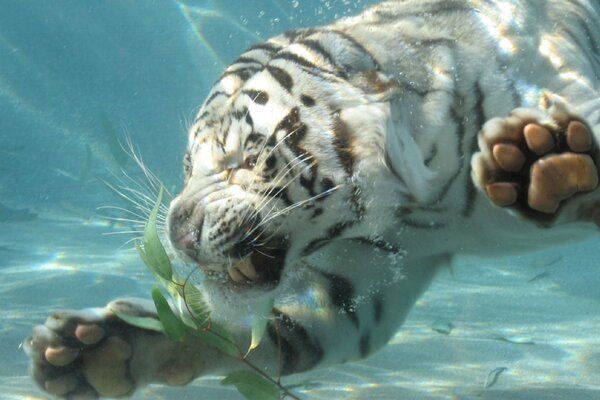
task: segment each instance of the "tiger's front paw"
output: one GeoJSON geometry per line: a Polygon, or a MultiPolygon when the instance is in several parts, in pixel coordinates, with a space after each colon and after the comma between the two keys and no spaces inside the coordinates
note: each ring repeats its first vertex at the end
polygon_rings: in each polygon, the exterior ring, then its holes
{"type": "Polygon", "coordinates": [[[579,193],[590,191],[598,186],[598,168],[594,160],[598,151],[592,132],[585,122],[568,112],[566,105],[557,97],[548,95],[546,111],[524,108],[516,109],[506,118],[496,118],[489,121],[483,126],[478,138],[480,151],[472,156],[472,177],[475,184],[495,204],[502,207],[514,207],[528,217],[539,219],[555,214],[563,203],[579,193]]]}
{"type": "Polygon", "coordinates": [[[40,387],[52,395],[68,398],[120,397],[132,393],[135,385],[128,370],[128,362],[132,356],[131,335],[126,325],[120,322],[117,317],[106,309],[88,309],[80,311],[66,311],[58,312],[49,317],[44,325],[36,326],[33,330],[33,335],[23,343],[25,351],[31,359],[30,373],[40,387]]]}
{"type": "Polygon", "coordinates": [[[31,359],[30,373],[39,386],[50,394],[69,399],[92,399],[100,397],[125,397],[131,395],[137,388],[152,382],[179,385],[185,384],[207,370],[206,363],[207,358],[218,364],[218,357],[191,341],[174,342],[165,337],[162,333],[141,329],[124,322],[117,317],[115,312],[141,317],[157,318],[153,306],[142,300],[131,299],[112,302],[107,307],[54,313],[43,325],[36,326],[31,337],[24,342],[25,351],[31,359]]]}

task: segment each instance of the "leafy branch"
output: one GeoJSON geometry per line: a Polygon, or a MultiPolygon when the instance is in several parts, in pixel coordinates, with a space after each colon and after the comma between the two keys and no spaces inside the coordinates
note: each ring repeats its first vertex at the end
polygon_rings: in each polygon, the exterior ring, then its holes
{"type": "Polygon", "coordinates": [[[297,400],[301,400],[281,384],[279,379],[274,379],[256,365],[247,359],[249,353],[259,346],[267,325],[267,318],[271,313],[274,301],[270,300],[260,303],[254,310],[251,332],[251,343],[247,351],[243,352],[227,329],[211,320],[209,311],[204,302],[202,294],[196,286],[189,282],[190,274],[184,279],[174,271],[171,261],[160,240],[156,227],[156,220],[163,195],[163,188],[161,187],[157,201],[146,223],[142,244],[136,242],[135,246],[141,258],[163,287],[174,300],[180,299],[186,308],[184,312],[175,313],[159,287],[155,286],[152,290],[152,296],[158,315],[158,320],[146,317],[136,317],[122,313],[117,313],[118,317],[131,325],[164,333],[170,340],[179,341],[189,335],[197,338],[207,345],[216,348],[224,354],[237,360],[248,369],[230,373],[220,382],[224,385],[233,385],[247,400],[276,400],[287,397],[297,400]]]}

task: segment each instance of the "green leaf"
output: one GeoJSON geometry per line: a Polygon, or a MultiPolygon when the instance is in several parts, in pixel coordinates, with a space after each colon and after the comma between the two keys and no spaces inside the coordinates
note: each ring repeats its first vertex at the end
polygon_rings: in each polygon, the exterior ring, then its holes
{"type": "Polygon", "coordinates": [[[168,302],[163,295],[158,287],[154,287],[152,290],[152,295],[158,314],[161,323],[164,329],[164,332],[166,336],[175,341],[181,341],[185,335],[185,334],[189,332],[190,328],[182,322],[180,318],[173,312],[168,302]]]}
{"type": "Polygon", "coordinates": [[[225,328],[219,324],[213,321],[211,321],[211,331],[222,337],[226,338],[229,341],[235,343],[235,341],[233,335],[225,328]]]}
{"type": "Polygon", "coordinates": [[[279,388],[274,384],[255,372],[249,371],[237,371],[239,372],[234,372],[225,377],[220,383],[224,385],[234,385],[240,393],[248,400],[279,400],[281,396],[279,388]]]}
{"type": "Polygon", "coordinates": [[[239,350],[235,343],[226,336],[221,336],[215,333],[212,326],[210,330],[194,330],[191,334],[198,338],[206,344],[217,349],[226,354],[232,357],[237,358],[241,357],[239,350]]]}
{"type": "Polygon", "coordinates": [[[144,245],[143,252],[137,244],[136,247],[141,257],[144,262],[154,274],[163,279],[169,281],[172,279],[172,266],[169,258],[159,238],[156,227],[156,220],[160,206],[162,202],[163,192],[163,188],[161,186],[156,204],[150,214],[144,230],[144,237],[143,241],[144,245]]]}
{"type": "Polygon", "coordinates": [[[130,325],[140,328],[159,332],[164,333],[163,325],[160,321],[154,318],[148,317],[144,317],[134,316],[120,312],[116,312],[117,317],[130,325]]]}
{"type": "Polygon", "coordinates": [[[151,270],[154,274],[154,272],[150,266],[150,263],[144,251],[139,244],[137,240],[134,243],[136,249],[138,253],[138,254],[146,266],[148,266],[151,270]]]}
{"type": "Polygon", "coordinates": [[[194,284],[187,282],[183,288],[183,293],[185,297],[185,302],[190,312],[194,316],[193,320],[198,328],[204,328],[208,327],[210,313],[205,302],[203,294],[200,291],[194,284]]]}
{"type": "Polygon", "coordinates": [[[253,309],[251,333],[251,343],[247,351],[246,355],[249,353],[259,345],[265,333],[268,321],[272,314],[272,310],[274,305],[274,298],[270,298],[266,300],[258,303],[253,309]]]}

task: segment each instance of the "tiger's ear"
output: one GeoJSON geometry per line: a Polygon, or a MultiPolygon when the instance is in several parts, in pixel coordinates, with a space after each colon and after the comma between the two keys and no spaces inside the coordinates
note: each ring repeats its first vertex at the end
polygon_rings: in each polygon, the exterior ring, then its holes
{"type": "Polygon", "coordinates": [[[385,102],[389,100],[400,93],[401,87],[399,83],[394,79],[378,71],[372,70],[364,70],[353,74],[350,78],[350,82],[356,87],[360,89],[374,102],[385,102]]]}

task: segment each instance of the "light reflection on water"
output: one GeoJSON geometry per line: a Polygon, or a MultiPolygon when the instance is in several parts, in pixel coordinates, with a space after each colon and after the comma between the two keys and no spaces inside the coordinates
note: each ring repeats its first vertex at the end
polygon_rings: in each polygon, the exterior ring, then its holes
{"type": "MultiPolygon", "coordinates": [[[[597,312],[598,302],[591,287],[599,280],[592,263],[581,262],[578,277],[568,279],[571,269],[569,252],[556,253],[474,265],[474,260],[464,260],[455,265],[452,273],[443,273],[418,304],[402,329],[385,349],[364,362],[352,363],[287,380],[290,384],[303,383],[295,390],[306,398],[321,399],[409,398],[414,399],[514,399],[587,399],[600,393],[600,317],[597,312]],[[560,262],[550,266],[551,274],[540,281],[527,281],[541,269],[539,260],[555,259],[558,253],[564,256],[560,262]],[[449,335],[438,334],[430,328],[439,317],[451,320],[455,327],[449,335]],[[487,374],[498,367],[507,367],[490,389],[483,388],[487,374]],[[589,293],[577,285],[575,292],[568,288],[581,277],[589,282],[589,293]]],[[[9,362],[0,363],[0,390],[9,398],[42,398],[25,374],[26,358],[18,348],[20,341],[29,334],[32,325],[42,322],[50,310],[67,307],[99,305],[117,296],[146,296],[153,280],[130,250],[117,250],[122,239],[100,235],[112,228],[99,221],[83,223],[72,220],[62,224],[58,218],[53,221],[41,220],[10,226],[10,236],[5,229],[0,236],[0,244],[16,250],[10,257],[11,265],[4,265],[0,277],[0,293],[4,301],[0,332],[0,348],[9,362]],[[61,251],[50,252],[50,236],[60,237],[61,251]],[[30,253],[24,251],[23,237],[28,237],[30,253]]],[[[203,378],[189,388],[176,389],[153,386],[140,391],[136,399],[157,399],[238,398],[236,392],[221,388],[217,378],[203,378]]],[[[593,256],[597,242],[577,247],[577,252],[593,256]]]]}

